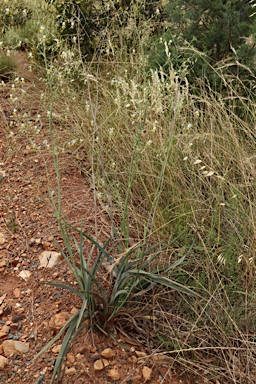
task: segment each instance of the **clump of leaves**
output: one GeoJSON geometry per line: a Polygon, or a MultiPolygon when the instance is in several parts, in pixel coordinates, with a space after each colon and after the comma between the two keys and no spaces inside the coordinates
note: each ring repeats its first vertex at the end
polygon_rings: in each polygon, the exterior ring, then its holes
{"type": "MultiPolygon", "coordinates": [[[[138,243],[121,253],[117,257],[113,256],[115,247],[110,247],[110,240],[102,245],[81,230],[76,230],[79,234],[79,242],[73,238],[75,250],[72,249],[71,241],[68,230],[65,229],[64,237],[66,250],[59,248],[77,283],[77,288],[60,283],[51,282],[47,284],[69,290],[77,295],[82,301],[81,307],[67,322],[55,337],[36,355],[35,359],[43,353],[65,333],[61,348],[54,368],[51,383],[53,383],[57,375],[57,382],[60,377],[62,364],[71,345],[80,332],[88,327],[88,321],[101,331],[110,333],[109,326],[125,313],[134,312],[132,316],[136,318],[136,308],[147,292],[157,285],[163,286],[189,295],[198,296],[193,290],[172,278],[177,272],[176,268],[182,264],[187,255],[183,256],[169,266],[161,269],[154,262],[159,255],[170,247],[177,239],[173,240],[170,244],[163,246],[159,243],[149,247],[145,244],[138,243]],[[108,272],[109,283],[102,286],[99,271],[103,265],[108,272]],[[84,255],[84,239],[89,240],[92,246],[87,258],[84,255]],[[98,253],[95,259],[95,249],[98,253]]],[[[119,250],[121,242],[117,242],[119,250]]],[[[127,316],[126,323],[131,318],[127,316]]]]}
{"type": "Polygon", "coordinates": [[[28,7],[28,3],[24,1],[12,0],[8,0],[0,3],[0,31],[4,34],[10,27],[15,26],[23,26],[32,16],[32,10],[28,7]]]}

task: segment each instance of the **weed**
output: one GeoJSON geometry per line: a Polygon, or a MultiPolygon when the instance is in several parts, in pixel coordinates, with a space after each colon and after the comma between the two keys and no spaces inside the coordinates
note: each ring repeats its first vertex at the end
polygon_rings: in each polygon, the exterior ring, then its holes
{"type": "MultiPolygon", "coordinates": [[[[197,297],[199,297],[197,293],[177,280],[177,268],[184,262],[186,255],[182,256],[167,268],[162,269],[157,266],[157,257],[173,244],[163,247],[159,244],[149,247],[142,243],[136,244],[115,257],[116,252],[112,247],[108,249],[109,241],[102,246],[96,241],[81,230],[76,230],[79,234],[79,243],[74,238],[75,252],[72,247],[66,226],[62,225],[62,233],[67,252],[59,248],[77,283],[77,288],[60,283],[51,282],[47,284],[69,290],[82,299],[82,306],[70,319],[60,331],[35,357],[37,358],[65,333],[61,348],[54,369],[51,384],[55,378],[59,379],[63,362],[70,347],[78,335],[84,328],[88,328],[88,322],[93,328],[105,333],[110,333],[114,337],[111,328],[121,326],[125,316],[125,326],[129,322],[132,329],[138,318],[149,319],[150,315],[145,307],[144,313],[137,314],[145,295],[152,290],[154,286],[162,286],[197,297]],[[84,255],[83,242],[85,238],[91,242],[92,247],[87,259],[84,255]],[[103,265],[109,278],[102,279],[103,272],[101,268],[103,265]],[[95,247],[98,253],[95,259],[95,247]]],[[[114,248],[121,249],[119,241],[114,248]]]]}

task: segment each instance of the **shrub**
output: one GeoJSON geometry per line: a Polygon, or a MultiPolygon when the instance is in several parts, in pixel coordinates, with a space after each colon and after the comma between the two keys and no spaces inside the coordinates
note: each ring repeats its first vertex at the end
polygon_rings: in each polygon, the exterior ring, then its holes
{"type": "Polygon", "coordinates": [[[134,1],[130,0],[126,1],[102,1],[84,0],[80,1],[76,0],[69,0],[65,2],[58,0],[48,0],[48,2],[54,5],[57,11],[57,18],[59,31],[65,40],[69,42],[71,45],[79,39],[79,48],[88,61],[96,51],[100,51],[108,54],[113,52],[114,48],[128,47],[131,51],[133,48],[134,38],[137,33],[141,33],[141,38],[143,38],[142,29],[138,32],[140,23],[144,20],[150,21],[150,28],[152,33],[159,28],[160,13],[158,7],[161,1],[134,1]]]}
{"type": "Polygon", "coordinates": [[[9,0],[5,1],[0,3],[0,29],[2,33],[5,33],[10,27],[17,26],[15,27],[25,25],[26,21],[30,19],[32,15],[32,11],[28,6],[27,2],[25,1],[9,0]]]}
{"type": "Polygon", "coordinates": [[[240,80],[249,84],[253,77],[245,67],[247,67],[254,73],[256,66],[256,20],[252,10],[252,2],[246,1],[206,1],[196,0],[190,1],[176,0],[174,1],[168,1],[165,8],[165,15],[168,25],[167,30],[156,39],[153,40],[154,45],[150,47],[150,64],[154,67],[161,66],[166,67],[171,65],[179,72],[181,67],[191,83],[196,84],[198,78],[205,78],[216,91],[219,91],[226,86],[215,73],[213,68],[216,64],[221,62],[222,71],[228,75],[239,76],[240,80]],[[241,65],[237,65],[238,61],[241,65]]]}

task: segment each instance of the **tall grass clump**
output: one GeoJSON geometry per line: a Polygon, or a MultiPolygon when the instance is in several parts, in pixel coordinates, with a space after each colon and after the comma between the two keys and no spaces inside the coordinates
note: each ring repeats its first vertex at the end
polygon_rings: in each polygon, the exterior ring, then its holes
{"type": "MultiPolygon", "coordinates": [[[[186,369],[215,380],[233,383],[255,383],[255,344],[254,331],[256,323],[255,310],[255,245],[256,239],[255,216],[256,166],[255,147],[255,99],[251,88],[246,87],[239,76],[222,71],[223,63],[211,68],[224,86],[223,91],[215,92],[203,78],[190,84],[183,72],[173,68],[170,55],[168,70],[150,70],[140,39],[141,33],[134,34],[134,50],[125,49],[125,45],[111,45],[111,55],[102,49],[94,51],[90,62],[85,62],[78,38],[73,47],[62,41],[53,59],[46,48],[46,39],[41,41],[51,96],[48,108],[50,118],[52,150],[54,154],[69,152],[76,158],[78,166],[92,184],[95,200],[95,239],[78,230],[79,238],[71,247],[69,235],[63,228],[59,193],[57,214],[67,250],[63,255],[78,282],[79,290],[70,289],[82,299],[82,306],[57,337],[67,331],[61,353],[64,355],[85,320],[93,318],[100,329],[107,332],[109,321],[118,314],[130,317],[129,306],[132,297],[138,296],[151,310],[150,320],[146,323],[151,336],[149,345],[153,352],[164,351],[186,369]],[[100,228],[97,219],[99,209],[109,214],[111,223],[110,242],[103,246],[99,244],[100,228]],[[163,284],[165,278],[174,280],[179,287],[187,287],[200,294],[192,302],[185,293],[189,290],[173,290],[170,284],[163,284]],[[98,282],[102,275],[101,268],[105,260],[110,269],[111,283],[105,290],[98,282]],[[92,253],[85,260],[83,250],[84,237],[93,243],[92,253]],[[152,284],[150,273],[157,276],[159,284],[152,284]],[[162,242],[169,245],[168,249],[157,248],[162,242]],[[114,267],[120,268],[111,276],[114,267]],[[189,258],[183,258],[190,251],[189,258]],[[183,262],[175,265],[177,259],[183,262]]],[[[125,331],[130,333],[139,331],[130,325],[125,331]]],[[[58,158],[55,154],[56,172],[59,180],[58,158]]],[[[145,322],[144,318],[135,318],[136,324],[145,322]]]]}
{"type": "MultiPolygon", "coordinates": [[[[203,292],[204,299],[198,299],[193,305],[181,294],[162,293],[154,298],[155,307],[154,311],[159,321],[154,326],[154,345],[171,353],[186,369],[204,372],[212,378],[221,378],[229,382],[254,382],[254,344],[253,331],[256,319],[254,311],[255,249],[255,104],[250,92],[245,89],[241,97],[233,84],[240,79],[229,79],[224,95],[218,94],[202,83],[195,94],[187,82],[180,83],[180,77],[174,70],[167,73],[160,71],[145,72],[143,56],[132,57],[130,62],[104,62],[104,71],[98,71],[103,63],[99,62],[97,72],[91,66],[87,86],[81,92],[83,104],[76,103],[72,136],[66,136],[68,144],[73,140],[80,144],[67,147],[75,153],[82,170],[89,176],[94,171],[94,191],[104,211],[108,212],[120,230],[119,235],[124,237],[126,247],[142,238],[152,244],[161,239],[169,241],[179,235],[179,239],[174,248],[181,255],[187,251],[193,238],[197,238],[190,257],[184,266],[179,281],[193,286],[203,292]],[[238,107],[243,109],[243,119],[237,111],[238,107]],[[92,160],[90,168],[88,165],[88,157],[92,160]]],[[[164,268],[171,262],[172,256],[163,255],[157,262],[164,268]]]]}

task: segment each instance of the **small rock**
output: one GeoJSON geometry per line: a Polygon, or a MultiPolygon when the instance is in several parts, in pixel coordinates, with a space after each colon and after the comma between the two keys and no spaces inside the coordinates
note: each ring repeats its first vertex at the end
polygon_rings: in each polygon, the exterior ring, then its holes
{"type": "Polygon", "coordinates": [[[49,327],[53,330],[58,330],[62,328],[70,318],[70,314],[67,312],[64,311],[54,315],[50,320],[49,323],[49,327]]]}
{"type": "Polygon", "coordinates": [[[50,247],[51,245],[51,243],[47,241],[46,241],[42,243],[44,249],[46,249],[50,247]]]}
{"type": "Polygon", "coordinates": [[[73,364],[75,361],[75,357],[72,353],[68,353],[67,355],[67,359],[70,364],[73,364]]]}
{"type": "Polygon", "coordinates": [[[70,312],[71,315],[75,314],[78,310],[77,308],[73,307],[70,312]]]}
{"type": "Polygon", "coordinates": [[[19,274],[19,275],[23,280],[27,281],[31,275],[31,272],[27,270],[22,270],[19,274]]]}
{"type": "Polygon", "coordinates": [[[6,325],[2,325],[4,326],[0,329],[0,339],[6,338],[7,335],[10,330],[10,326],[6,325]]]}
{"type": "Polygon", "coordinates": [[[119,371],[115,368],[113,368],[109,370],[107,374],[107,375],[111,380],[116,381],[120,379],[120,375],[119,371]]]}
{"type": "Polygon", "coordinates": [[[21,290],[19,288],[15,288],[13,291],[13,294],[15,298],[20,298],[21,296],[21,290]]]}
{"type": "Polygon", "coordinates": [[[26,353],[29,351],[29,343],[25,342],[18,341],[14,340],[5,340],[3,343],[3,348],[4,354],[6,357],[18,352],[19,353],[21,354],[26,353]]]}
{"type": "Polygon", "coordinates": [[[43,251],[39,256],[40,263],[40,267],[51,268],[52,268],[59,262],[61,258],[61,254],[57,252],[51,251],[43,251]]]}
{"type": "Polygon", "coordinates": [[[69,368],[67,368],[65,369],[65,373],[68,375],[74,375],[76,373],[76,369],[73,367],[69,368]]]}
{"type": "Polygon", "coordinates": [[[61,348],[62,344],[55,346],[52,348],[52,352],[55,353],[59,353],[61,348]]]}
{"type": "Polygon", "coordinates": [[[136,356],[132,355],[130,359],[132,363],[137,363],[138,359],[136,356]]]}
{"type": "Polygon", "coordinates": [[[100,371],[102,370],[109,365],[109,364],[108,360],[104,359],[98,359],[100,360],[96,360],[94,363],[94,370],[96,371],[100,371]]]}
{"type": "Polygon", "coordinates": [[[0,245],[4,244],[6,241],[6,239],[3,233],[1,231],[0,234],[0,245]]]}
{"type": "Polygon", "coordinates": [[[5,250],[1,250],[0,253],[0,267],[3,267],[7,265],[8,263],[9,265],[10,260],[9,262],[8,252],[5,250]]]}
{"type": "Polygon", "coordinates": [[[146,366],[145,365],[142,369],[142,374],[143,378],[145,381],[149,381],[151,378],[152,373],[152,369],[146,366]]]}
{"type": "Polygon", "coordinates": [[[110,348],[108,348],[104,349],[101,353],[101,356],[106,359],[111,359],[115,356],[115,352],[110,348]]]}
{"type": "Polygon", "coordinates": [[[0,356],[0,370],[3,370],[8,363],[8,359],[5,357],[1,355],[0,356]]]}

